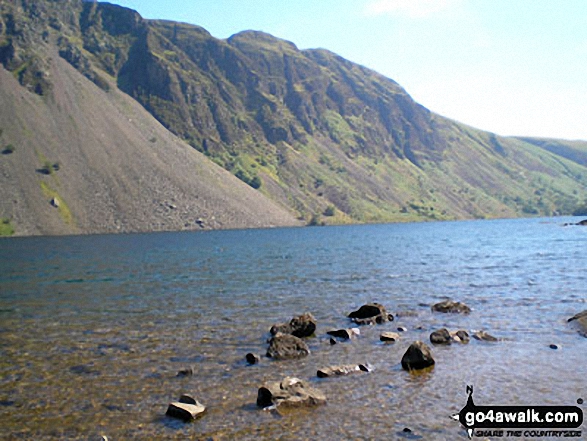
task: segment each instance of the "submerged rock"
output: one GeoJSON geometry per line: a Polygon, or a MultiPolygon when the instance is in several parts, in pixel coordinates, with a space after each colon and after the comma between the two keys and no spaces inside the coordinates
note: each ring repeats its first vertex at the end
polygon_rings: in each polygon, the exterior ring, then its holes
{"type": "Polygon", "coordinates": [[[473,335],[473,337],[477,340],[482,341],[495,342],[499,341],[497,340],[499,339],[491,335],[484,331],[476,331],[473,335]]]}
{"type": "Polygon", "coordinates": [[[402,368],[409,371],[412,370],[420,370],[434,365],[435,363],[430,348],[424,343],[420,341],[413,342],[403,356],[401,362],[402,368]]]}
{"type": "Polygon", "coordinates": [[[348,316],[354,323],[361,325],[365,325],[380,324],[389,321],[393,321],[393,315],[388,313],[383,305],[376,303],[370,303],[362,306],[356,311],[351,312],[348,316]]]}
{"type": "Polygon", "coordinates": [[[380,335],[380,341],[387,342],[395,342],[399,340],[400,336],[398,333],[394,332],[382,332],[380,335]]]}
{"type": "Polygon", "coordinates": [[[317,370],[317,376],[320,378],[324,378],[334,376],[340,376],[347,375],[360,372],[370,372],[374,369],[368,364],[360,364],[356,365],[333,366],[317,370]]]}
{"type": "Polygon", "coordinates": [[[179,400],[180,401],[170,403],[166,412],[167,417],[168,416],[186,421],[191,421],[200,415],[205,412],[206,408],[194,398],[188,395],[182,395],[179,400]]]}
{"type": "Polygon", "coordinates": [[[465,304],[461,302],[450,300],[446,300],[435,304],[431,307],[432,311],[446,313],[460,313],[467,314],[471,312],[471,309],[465,304]]]}
{"type": "Polygon", "coordinates": [[[299,338],[289,334],[278,334],[270,339],[266,356],[277,359],[282,359],[299,358],[307,356],[310,352],[309,348],[304,341],[299,338]]]}
{"type": "Polygon", "coordinates": [[[305,382],[297,378],[287,377],[280,382],[274,382],[268,383],[258,389],[257,405],[264,408],[269,406],[284,407],[307,407],[319,405],[326,403],[326,396],[318,389],[310,386],[305,382]]]}
{"type": "Polygon", "coordinates": [[[271,334],[275,335],[279,333],[290,334],[300,338],[309,337],[313,335],[316,329],[317,323],[315,317],[310,313],[306,313],[291,319],[290,323],[277,324],[273,325],[270,330],[271,334]]]}

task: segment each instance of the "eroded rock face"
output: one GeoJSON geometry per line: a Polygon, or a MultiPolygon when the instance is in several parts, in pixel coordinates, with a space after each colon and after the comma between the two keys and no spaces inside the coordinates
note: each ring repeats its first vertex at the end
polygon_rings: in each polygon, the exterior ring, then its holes
{"type": "Polygon", "coordinates": [[[297,378],[287,377],[280,382],[275,382],[267,383],[258,389],[257,405],[264,408],[269,406],[284,407],[309,407],[324,404],[326,403],[326,396],[321,391],[314,387],[309,386],[308,383],[297,378]]]}
{"type": "Polygon", "coordinates": [[[457,313],[468,314],[472,311],[467,305],[461,302],[450,300],[446,300],[435,304],[431,307],[432,311],[446,313],[457,313]]]}
{"type": "Polygon", "coordinates": [[[389,321],[393,321],[393,315],[388,313],[383,305],[376,303],[370,303],[362,306],[357,310],[350,313],[348,316],[351,320],[357,324],[362,325],[380,324],[389,321]]]}
{"type": "Polygon", "coordinates": [[[423,369],[434,365],[435,363],[430,348],[424,343],[420,341],[412,343],[402,358],[401,363],[403,369],[410,371],[423,369]]]}
{"type": "Polygon", "coordinates": [[[283,334],[279,333],[270,339],[266,356],[276,359],[287,359],[306,357],[310,352],[309,348],[303,340],[290,334],[283,334]]]}
{"type": "Polygon", "coordinates": [[[289,323],[277,324],[273,325],[269,332],[274,335],[279,333],[290,334],[300,338],[309,337],[313,335],[316,329],[317,321],[311,313],[306,313],[293,318],[289,323]]]}

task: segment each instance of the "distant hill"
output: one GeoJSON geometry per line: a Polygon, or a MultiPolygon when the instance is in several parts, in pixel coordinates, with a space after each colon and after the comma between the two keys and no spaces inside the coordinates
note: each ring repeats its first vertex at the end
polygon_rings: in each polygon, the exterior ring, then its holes
{"type": "Polygon", "coordinates": [[[0,49],[2,101],[10,99],[10,109],[0,110],[0,143],[15,145],[15,152],[0,156],[1,180],[11,175],[10,192],[2,181],[0,217],[13,219],[17,232],[67,232],[75,230],[45,201],[53,192],[40,190],[42,182],[53,190],[69,186],[66,199],[78,232],[193,228],[194,218],[206,217],[206,226],[217,227],[295,224],[289,213],[305,223],[348,223],[569,214],[587,198],[587,142],[502,137],[460,124],[433,113],[417,103],[394,81],[325,50],[299,50],[294,44],[260,32],[244,31],[224,41],[213,37],[200,26],[141,18],[137,12],[114,5],[76,0],[48,1],[17,0],[0,4],[0,49]],[[53,216],[52,228],[41,229],[42,220],[27,221],[27,212],[40,205],[53,216]],[[25,178],[25,168],[57,160],[63,165],[46,176],[38,171],[25,178]],[[190,150],[162,127],[194,147],[190,150]],[[210,172],[205,177],[189,160],[210,172]],[[230,174],[249,185],[240,185],[230,174]],[[212,161],[231,173],[220,171],[212,161]]]}

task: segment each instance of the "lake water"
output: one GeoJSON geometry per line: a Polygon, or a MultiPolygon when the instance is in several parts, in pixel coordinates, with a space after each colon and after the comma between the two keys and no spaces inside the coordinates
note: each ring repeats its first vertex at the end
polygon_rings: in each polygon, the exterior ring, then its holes
{"type": "Polygon", "coordinates": [[[575,405],[579,398],[587,399],[586,341],[565,320],[586,308],[587,227],[563,227],[577,218],[554,218],[257,230],[64,237],[13,238],[0,241],[0,439],[107,439],[322,440],[400,439],[467,440],[465,430],[449,417],[466,405],[466,385],[474,385],[477,405],[575,405]],[[269,327],[308,311],[319,321],[316,337],[308,340],[312,354],[302,360],[274,361],[263,356],[260,365],[248,366],[244,359],[247,352],[265,353],[269,327]],[[288,375],[306,379],[327,394],[328,404],[313,410],[281,413],[261,410],[255,406],[257,390],[265,381],[277,381],[288,375]],[[442,327],[486,331],[504,340],[496,343],[478,342],[431,348],[437,363],[432,371],[417,375],[401,370],[401,357],[412,341],[429,341],[429,332],[442,327]],[[331,346],[325,331],[351,326],[347,314],[371,300],[384,304],[397,317],[392,323],[362,328],[359,339],[331,346]],[[166,405],[184,393],[191,393],[209,408],[202,418],[187,424],[165,417],[166,405]],[[370,362],[374,372],[318,380],[315,370],[331,365],[370,362]],[[468,316],[432,313],[429,306],[448,297],[468,304],[474,311],[468,316]],[[400,341],[392,345],[379,342],[381,331],[395,331],[399,325],[407,328],[400,341]],[[194,376],[177,378],[178,370],[193,366],[194,376]],[[552,342],[561,346],[557,351],[549,348],[552,342]]]}

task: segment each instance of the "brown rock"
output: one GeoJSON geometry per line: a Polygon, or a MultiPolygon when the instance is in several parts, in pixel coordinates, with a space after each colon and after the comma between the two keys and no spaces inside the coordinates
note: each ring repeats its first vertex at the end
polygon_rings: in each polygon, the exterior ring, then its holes
{"type": "Polygon", "coordinates": [[[309,348],[304,341],[299,338],[289,334],[278,334],[270,339],[266,356],[277,359],[282,359],[299,358],[307,356],[310,352],[309,348]]]}
{"type": "Polygon", "coordinates": [[[290,323],[278,324],[273,325],[269,332],[274,335],[279,333],[290,334],[300,338],[309,337],[313,335],[316,329],[317,323],[315,317],[310,313],[306,313],[291,319],[290,323]]]}

